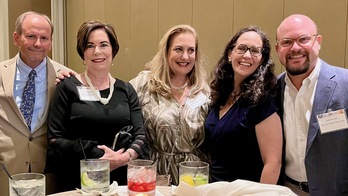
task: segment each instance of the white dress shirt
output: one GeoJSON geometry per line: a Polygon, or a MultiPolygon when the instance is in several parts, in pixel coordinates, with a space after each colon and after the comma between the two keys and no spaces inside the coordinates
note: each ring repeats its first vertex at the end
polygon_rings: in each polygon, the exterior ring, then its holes
{"type": "Polygon", "coordinates": [[[285,80],[286,83],[284,93],[284,100],[283,104],[284,110],[283,116],[284,128],[284,133],[286,142],[286,161],[285,174],[289,177],[297,181],[302,182],[307,182],[307,178],[305,166],[304,161],[305,157],[308,134],[309,123],[314,99],[315,91],[317,83],[320,70],[320,61],[318,61],[316,66],[308,77],[302,81],[302,84],[299,90],[296,89],[286,73],[285,80]]]}

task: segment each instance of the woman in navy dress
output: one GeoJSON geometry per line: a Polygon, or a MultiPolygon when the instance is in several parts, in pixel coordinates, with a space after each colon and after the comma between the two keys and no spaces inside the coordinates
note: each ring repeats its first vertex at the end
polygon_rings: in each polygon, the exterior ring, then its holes
{"type": "Polygon", "coordinates": [[[274,64],[270,58],[270,43],[268,37],[257,27],[251,26],[242,29],[230,40],[225,49],[223,54],[216,67],[211,85],[212,92],[211,93],[212,105],[211,110],[207,117],[205,124],[206,133],[205,146],[211,159],[210,169],[212,181],[233,181],[237,179],[241,179],[264,183],[276,184],[279,177],[281,165],[282,139],[282,131],[280,119],[278,115],[274,97],[275,95],[276,78],[273,72],[274,64]]]}

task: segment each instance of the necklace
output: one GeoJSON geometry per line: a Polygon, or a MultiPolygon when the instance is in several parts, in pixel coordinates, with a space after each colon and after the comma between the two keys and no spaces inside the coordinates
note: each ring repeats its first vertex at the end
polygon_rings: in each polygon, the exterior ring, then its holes
{"type": "Polygon", "coordinates": [[[177,91],[182,94],[184,90],[187,86],[188,85],[188,81],[186,81],[185,84],[181,85],[183,86],[178,87],[171,84],[172,85],[170,85],[172,89],[177,91]]]}
{"type": "Polygon", "coordinates": [[[108,77],[109,75],[109,80],[110,90],[109,94],[107,98],[102,98],[99,92],[98,94],[97,91],[93,85],[90,79],[87,74],[87,71],[85,71],[84,74],[85,79],[88,85],[90,86],[93,93],[99,100],[103,105],[104,105],[108,104],[113,94],[114,88],[113,84],[112,83],[112,79],[113,79],[110,73],[109,73],[108,77]]]}
{"type": "Polygon", "coordinates": [[[228,112],[233,105],[232,103],[220,116],[220,119],[228,112]]]}
{"type": "MultiPolygon", "coordinates": [[[[225,111],[220,115],[220,119],[225,115],[238,100],[240,96],[240,95],[231,94],[234,95],[230,97],[232,97],[232,100],[226,102],[226,106],[228,103],[229,105],[225,111]]],[[[222,107],[222,105],[220,108],[221,111],[222,107]]]]}

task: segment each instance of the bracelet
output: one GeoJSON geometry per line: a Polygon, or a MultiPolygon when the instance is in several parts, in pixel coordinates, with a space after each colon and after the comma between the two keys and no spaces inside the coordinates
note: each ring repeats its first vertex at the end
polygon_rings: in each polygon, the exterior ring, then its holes
{"type": "Polygon", "coordinates": [[[130,162],[132,160],[132,156],[130,152],[128,151],[124,151],[127,152],[129,154],[129,158],[128,162],[130,162]]]}

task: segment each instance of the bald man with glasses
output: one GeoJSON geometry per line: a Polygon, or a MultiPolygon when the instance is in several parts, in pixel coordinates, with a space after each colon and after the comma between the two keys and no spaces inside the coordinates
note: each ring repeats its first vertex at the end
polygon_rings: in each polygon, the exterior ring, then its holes
{"type": "Polygon", "coordinates": [[[284,133],[284,154],[285,162],[283,163],[285,175],[285,185],[290,188],[299,195],[325,196],[332,195],[339,196],[348,195],[348,133],[347,118],[346,114],[348,105],[348,70],[330,65],[319,58],[319,54],[322,38],[315,23],[308,16],[296,14],[288,17],[281,23],[277,30],[277,39],[276,48],[279,59],[287,71],[280,75],[278,81],[280,115],[282,122],[284,133]]]}

